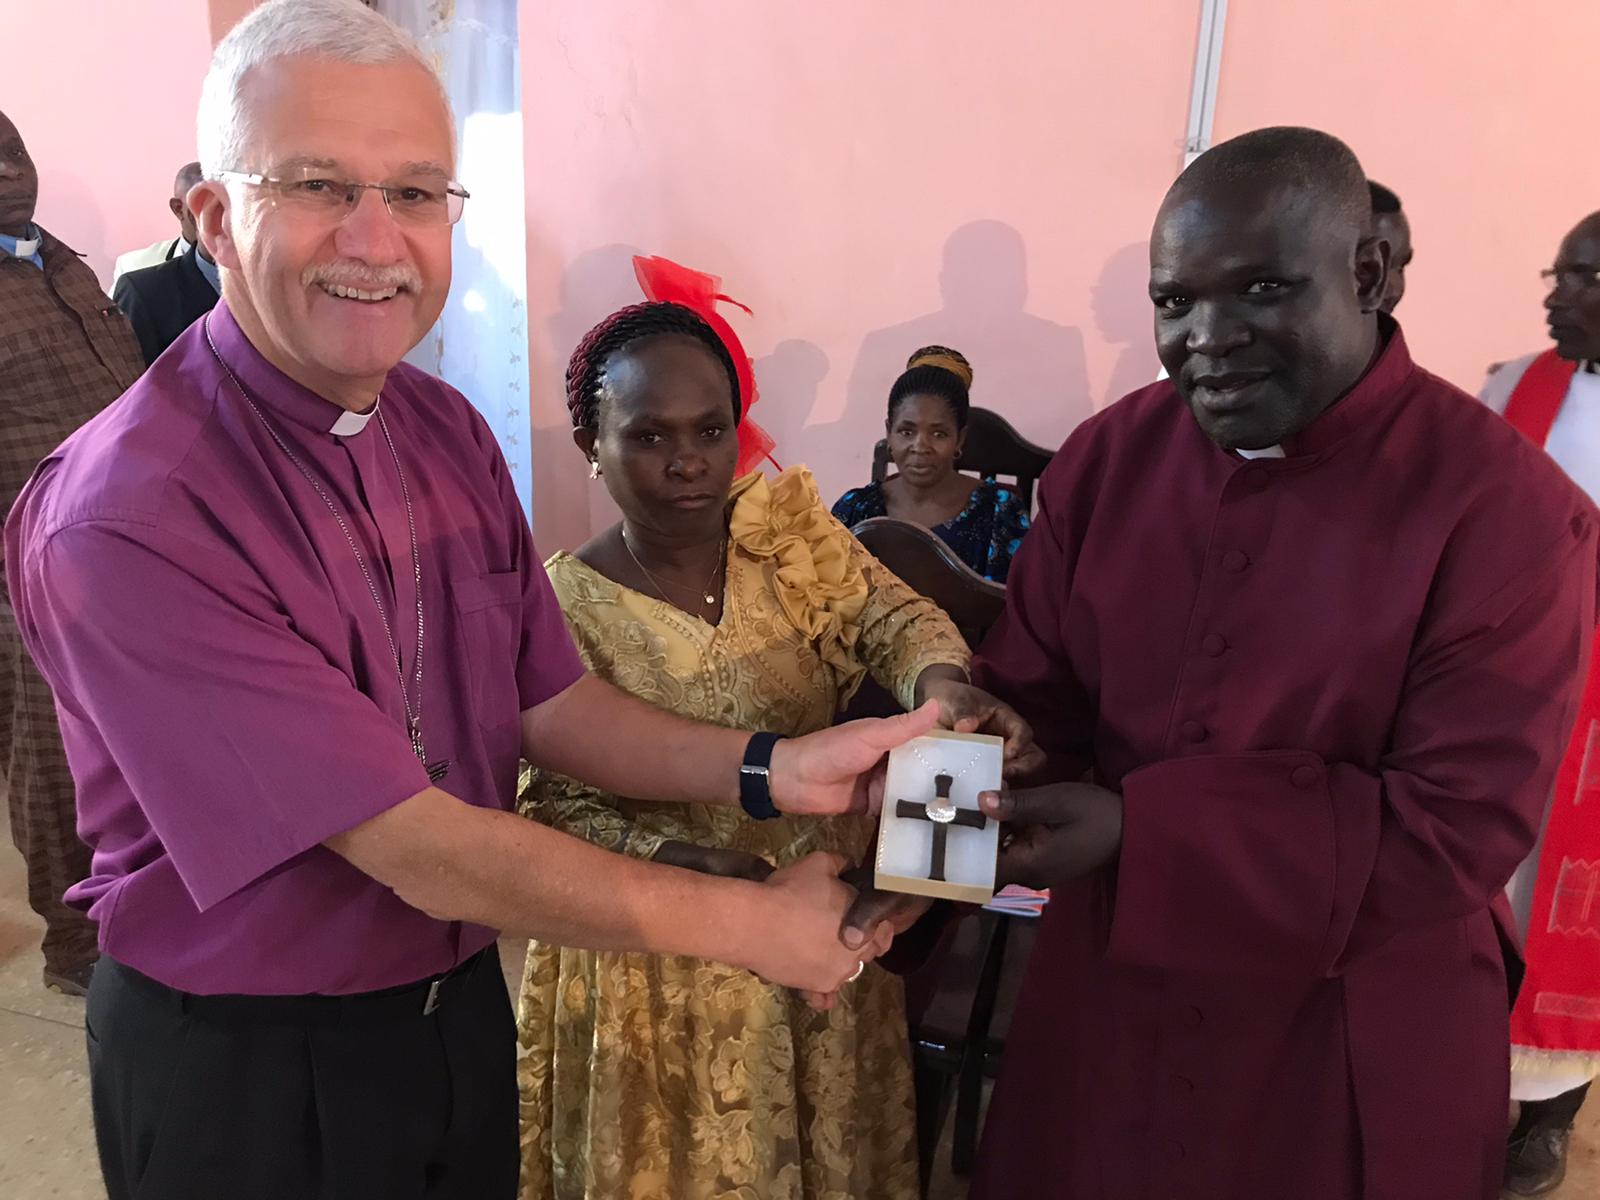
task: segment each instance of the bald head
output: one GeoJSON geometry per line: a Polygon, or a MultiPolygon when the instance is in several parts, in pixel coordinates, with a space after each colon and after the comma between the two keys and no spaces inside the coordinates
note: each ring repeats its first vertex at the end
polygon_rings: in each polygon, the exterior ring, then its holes
{"type": "Polygon", "coordinates": [[[194,218],[186,205],[187,193],[204,178],[199,162],[190,162],[183,165],[176,174],[173,185],[173,194],[169,202],[170,209],[179,222],[182,236],[191,243],[198,243],[198,234],[194,218]]]}
{"type": "Polygon", "coordinates": [[[1366,177],[1356,155],[1339,139],[1315,129],[1288,126],[1264,128],[1235,137],[1205,152],[1188,167],[1170,189],[1163,208],[1195,196],[1260,203],[1270,196],[1296,193],[1313,199],[1330,222],[1354,244],[1365,232],[1372,206],[1366,177]]]}
{"type": "Polygon", "coordinates": [[[1150,294],[1155,305],[1157,352],[1204,433],[1226,449],[1259,449],[1276,444],[1306,428],[1358,381],[1372,360],[1378,341],[1376,313],[1383,298],[1387,245],[1369,235],[1370,197],[1360,163],[1341,141],[1316,130],[1275,127],[1224,142],[1195,161],[1169,190],[1152,232],[1150,294]]]}
{"type": "Polygon", "coordinates": [[[1589,240],[1600,238],[1600,210],[1582,219],[1567,235],[1566,241],[1589,240]]]}
{"type": "Polygon", "coordinates": [[[1548,276],[1552,287],[1545,301],[1549,329],[1559,356],[1572,361],[1600,361],[1600,211],[1582,219],[1564,238],[1548,276]]]}
{"type": "Polygon", "coordinates": [[[200,164],[196,161],[191,161],[180,168],[174,179],[173,192],[174,197],[180,199],[186,196],[189,190],[203,178],[200,164]]]}
{"type": "Polygon", "coordinates": [[[18,130],[4,113],[0,111],[0,233],[20,237],[26,234],[33,219],[38,189],[37,172],[18,130]]]}

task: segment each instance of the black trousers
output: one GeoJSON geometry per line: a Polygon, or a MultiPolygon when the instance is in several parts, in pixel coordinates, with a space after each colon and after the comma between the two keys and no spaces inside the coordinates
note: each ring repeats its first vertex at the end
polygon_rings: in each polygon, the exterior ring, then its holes
{"type": "Polygon", "coordinates": [[[101,1165],[111,1200],[515,1200],[519,1167],[514,1023],[498,959],[492,946],[435,988],[436,1007],[427,1013],[427,984],[357,997],[190,997],[103,957],[91,984],[86,1017],[94,1118],[101,1165]]]}

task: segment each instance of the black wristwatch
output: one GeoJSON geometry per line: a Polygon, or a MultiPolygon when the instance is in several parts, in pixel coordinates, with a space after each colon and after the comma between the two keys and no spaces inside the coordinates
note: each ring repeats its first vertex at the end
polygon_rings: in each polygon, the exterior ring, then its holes
{"type": "Polygon", "coordinates": [[[763,820],[774,818],[780,815],[772,801],[770,782],[770,764],[773,750],[781,735],[764,732],[754,734],[749,741],[740,770],[740,803],[745,812],[754,819],[763,820]]]}

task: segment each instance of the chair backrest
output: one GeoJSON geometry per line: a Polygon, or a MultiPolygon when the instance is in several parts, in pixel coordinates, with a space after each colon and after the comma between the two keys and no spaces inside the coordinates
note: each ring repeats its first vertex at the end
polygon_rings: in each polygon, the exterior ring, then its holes
{"type": "Polygon", "coordinates": [[[935,603],[949,615],[971,647],[976,647],[1001,614],[1005,604],[1005,587],[982,578],[963,562],[947,544],[925,527],[888,517],[875,517],[857,524],[851,531],[870,553],[910,587],[935,603]]]}
{"type": "MultiPolygon", "coordinates": [[[[967,439],[957,467],[985,478],[996,477],[1013,481],[1016,490],[1031,513],[1035,483],[1051,460],[1053,452],[1024,439],[1007,420],[994,411],[973,406],[969,411],[967,439]]],[[[880,439],[874,448],[872,479],[880,484],[888,477],[890,462],[887,441],[880,439]]]]}

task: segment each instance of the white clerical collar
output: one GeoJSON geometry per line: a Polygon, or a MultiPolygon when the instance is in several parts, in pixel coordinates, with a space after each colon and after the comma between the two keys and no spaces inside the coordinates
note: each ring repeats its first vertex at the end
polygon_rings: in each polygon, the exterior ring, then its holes
{"type": "Polygon", "coordinates": [[[1273,445],[1267,447],[1254,450],[1239,448],[1235,452],[1241,457],[1246,459],[1285,458],[1285,453],[1281,445],[1273,445]]]}
{"type": "Polygon", "coordinates": [[[341,437],[350,437],[362,432],[378,412],[381,404],[381,394],[371,409],[363,413],[352,412],[347,410],[342,412],[331,427],[330,434],[341,437]]]}
{"type": "Polygon", "coordinates": [[[31,259],[34,255],[39,253],[42,242],[42,236],[35,226],[32,238],[18,238],[15,245],[14,256],[23,259],[31,259]]]}

